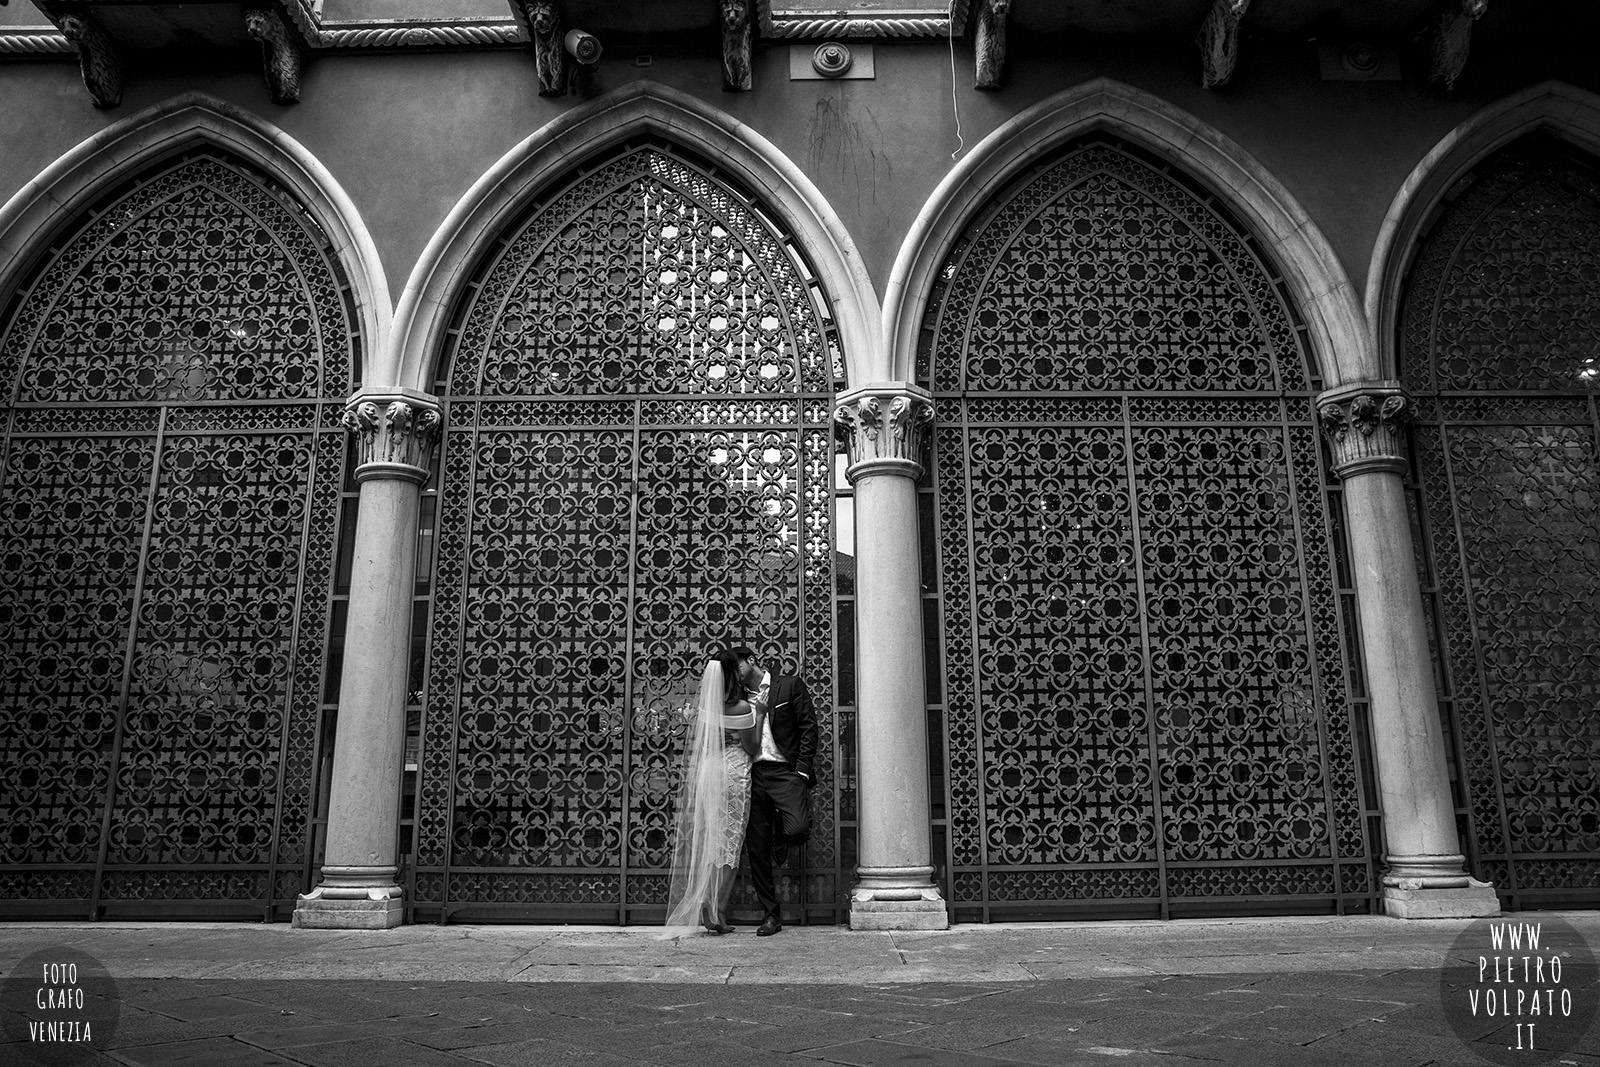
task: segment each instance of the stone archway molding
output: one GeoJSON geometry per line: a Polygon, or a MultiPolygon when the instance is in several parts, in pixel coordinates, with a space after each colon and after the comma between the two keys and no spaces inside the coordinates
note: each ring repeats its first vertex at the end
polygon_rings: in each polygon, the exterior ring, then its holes
{"type": "Polygon", "coordinates": [[[1383,372],[1372,378],[1397,378],[1395,335],[1402,280],[1408,270],[1424,228],[1448,190],[1484,158],[1522,136],[1542,129],[1600,158],[1600,95],[1557,81],[1545,81],[1485,107],[1449,132],[1412,170],[1397,193],[1380,228],[1368,273],[1364,304],[1366,315],[1374,330],[1374,349],[1383,372]]]}
{"type": "Polygon", "coordinates": [[[1242,147],[1194,116],[1153,95],[1108,78],[1097,78],[1048,98],[1011,118],[982,140],[941,182],[908,232],[887,283],[884,304],[886,378],[913,382],[918,334],[935,275],[965,225],[998,188],[1024,168],[1071,139],[1098,130],[1111,131],[1173,161],[1215,191],[1258,239],[1273,265],[1282,270],[1295,303],[1307,322],[1314,356],[1327,387],[1372,376],[1371,339],[1356,292],[1326,237],[1283,185],[1242,147]]]}
{"type": "Polygon", "coordinates": [[[799,242],[819,273],[836,319],[850,382],[863,380],[879,344],[879,311],[874,288],[852,239],[825,197],[786,155],[750,126],[686,93],[655,82],[640,79],[561,115],[511,149],[460,199],[428,243],[398,299],[393,343],[386,360],[367,380],[367,389],[430,392],[435,362],[442,354],[447,318],[479,256],[539,190],[561,177],[576,161],[643,133],[655,133],[710,155],[746,184],[799,242]]]}
{"type": "Polygon", "coordinates": [[[30,257],[117,182],[172,154],[197,145],[214,145],[253,163],[282,183],[322,227],[350,284],[362,339],[360,358],[366,363],[387,344],[393,314],[388,285],[377,249],[356,206],[328,169],[311,152],[284,131],[252,113],[206,93],[195,91],[176,96],[107,127],[66,152],[0,207],[0,294],[14,290],[31,266],[30,257]]]}

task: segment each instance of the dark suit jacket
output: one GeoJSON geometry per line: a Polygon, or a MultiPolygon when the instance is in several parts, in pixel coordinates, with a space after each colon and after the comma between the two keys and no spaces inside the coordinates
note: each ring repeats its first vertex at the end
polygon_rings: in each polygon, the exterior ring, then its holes
{"type": "Polygon", "coordinates": [[[819,741],[819,727],[811,696],[803,680],[798,677],[773,673],[768,696],[768,714],[774,741],[792,769],[814,781],[813,765],[819,741]]]}

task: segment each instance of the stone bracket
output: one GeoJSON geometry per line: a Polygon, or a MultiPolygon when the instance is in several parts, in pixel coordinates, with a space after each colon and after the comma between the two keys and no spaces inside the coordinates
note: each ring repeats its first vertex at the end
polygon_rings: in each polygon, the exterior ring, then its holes
{"type": "Polygon", "coordinates": [[[752,18],[749,0],[720,0],[721,49],[723,60],[723,88],[725,92],[746,92],[752,89],[752,18]]]}
{"type": "Polygon", "coordinates": [[[1200,28],[1196,42],[1201,54],[1202,70],[1201,85],[1208,89],[1220,87],[1226,84],[1234,71],[1237,60],[1239,27],[1251,0],[1214,0],[1200,28]]]}
{"type": "Polygon", "coordinates": [[[1428,31],[1429,57],[1429,85],[1442,81],[1446,91],[1450,91],[1464,69],[1469,55],[1472,24],[1487,11],[1487,0],[1449,0],[1448,5],[1436,18],[1428,31]]]}
{"type": "Polygon", "coordinates": [[[49,9],[41,7],[77,50],[84,83],[96,108],[109,109],[120,105],[124,87],[124,67],[116,46],[88,13],[66,13],[54,16],[49,9]]]}
{"type": "Polygon", "coordinates": [[[1011,0],[976,0],[974,37],[975,77],[974,88],[982,90],[995,90],[1003,87],[1006,57],[1006,26],[1011,0]]]}
{"type": "Polygon", "coordinates": [[[562,39],[563,25],[562,13],[555,0],[512,0],[511,7],[528,38],[534,56],[539,85],[539,96],[560,96],[568,93],[567,74],[567,56],[562,39]]]}
{"type": "Polygon", "coordinates": [[[301,76],[304,57],[303,46],[276,8],[265,7],[247,10],[244,14],[246,33],[260,44],[264,76],[272,101],[281,104],[290,104],[298,102],[301,90],[301,76]]]}

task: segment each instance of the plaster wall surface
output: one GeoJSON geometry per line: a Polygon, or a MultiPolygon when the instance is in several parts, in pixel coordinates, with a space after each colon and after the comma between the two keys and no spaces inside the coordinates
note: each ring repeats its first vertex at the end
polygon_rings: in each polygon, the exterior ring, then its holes
{"type": "Polygon", "coordinates": [[[198,88],[276,124],[321,161],[350,196],[376,242],[391,290],[396,296],[431,235],[480,174],[546,123],[588,99],[642,77],[693,95],[757,131],[797,164],[828,199],[857,246],[881,299],[896,254],[930,193],[963,155],[1011,116],[1061,91],[1107,76],[1163,99],[1228,139],[1282,182],[1326,236],[1354,287],[1361,289],[1383,217],[1411,169],[1453,128],[1495,99],[1549,78],[1600,90],[1600,76],[1559,40],[1475,40],[1470,71],[1450,94],[1427,86],[1412,62],[1401,81],[1322,81],[1312,44],[1287,38],[1248,40],[1233,82],[1219,91],[1200,88],[1192,43],[1161,37],[1067,37],[1013,42],[1005,88],[988,94],[971,89],[971,45],[956,41],[953,100],[950,47],[944,41],[877,44],[875,80],[789,81],[786,44],[758,47],[753,92],[724,93],[714,40],[698,51],[650,52],[649,68],[633,65],[650,44],[608,51],[582,94],[540,98],[531,55],[519,50],[318,56],[307,62],[299,104],[271,104],[254,61],[236,54],[196,58],[186,66],[132,57],[122,107],[103,112],[92,107],[73,56],[0,58],[0,202],[8,199],[54,160],[94,133],[172,96],[198,88]]]}

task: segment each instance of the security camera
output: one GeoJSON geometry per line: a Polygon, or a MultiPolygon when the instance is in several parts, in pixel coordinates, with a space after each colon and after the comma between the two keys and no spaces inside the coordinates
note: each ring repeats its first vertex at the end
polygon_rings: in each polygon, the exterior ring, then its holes
{"type": "Polygon", "coordinates": [[[564,35],[564,48],[580,65],[591,66],[597,63],[601,56],[602,50],[601,43],[592,35],[578,29],[571,29],[564,35]]]}

